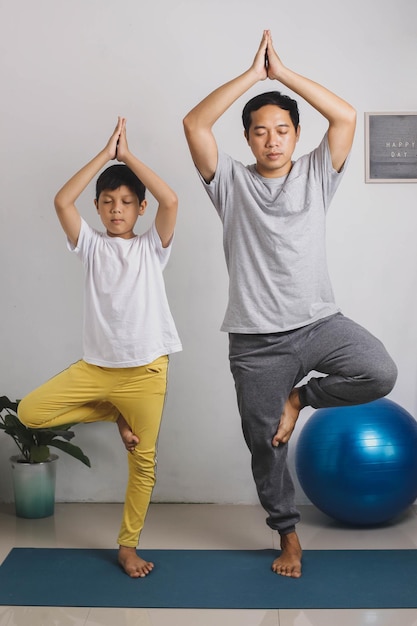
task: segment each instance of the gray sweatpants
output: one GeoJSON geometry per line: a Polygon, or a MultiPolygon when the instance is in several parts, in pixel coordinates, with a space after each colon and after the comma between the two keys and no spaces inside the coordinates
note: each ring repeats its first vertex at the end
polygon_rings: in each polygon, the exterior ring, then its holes
{"type": "Polygon", "coordinates": [[[290,332],[266,334],[229,334],[229,354],[231,371],[234,378],[244,437],[252,456],[252,470],[260,502],[268,514],[267,524],[281,534],[292,532],[300,517],[294,502],[294,485],[287,466],[288,444],[281,444],[276,448],[272,446],[272,439],[276,432],[283,407],[292,389],[313,370],[325,376],[310,378],[307,383],[299,388],[302,405],[316,408],[360,404],[372,401],[388,394],[394,386],[397,375],[397,368],[382,343],[365,329],[339,313],[290,332]]]}

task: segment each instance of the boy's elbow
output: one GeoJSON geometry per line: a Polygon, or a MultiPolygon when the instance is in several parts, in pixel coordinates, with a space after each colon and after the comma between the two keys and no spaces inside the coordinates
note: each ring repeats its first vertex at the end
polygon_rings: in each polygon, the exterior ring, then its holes
{"type": "Polygon", "coordinates": [[[63,205],[62,199],[59,192],[58,193],[54,199],[54,206],[57,213],[58,214],[63,211],[64,206],[63,205]]]}
{"type": "Polygon", "coordinates": [[[173,202],[172,208],[171,210],[176,213],[178,212],[179,202],[177,196],[174,204],[173,202]]]}
{"type": "Polygon", "coordinates": [[[171,212],[177,212],[179,202],[177,194],[173,191],[172,191],[170,195],[170,198],[167,199],[166,206],[167,210],[171,212]]]}

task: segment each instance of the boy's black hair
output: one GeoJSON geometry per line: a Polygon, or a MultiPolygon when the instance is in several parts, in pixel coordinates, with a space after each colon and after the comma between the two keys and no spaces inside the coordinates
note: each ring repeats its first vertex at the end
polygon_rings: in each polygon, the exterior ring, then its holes
{"type": "Polygon", "coordinates": [[[275,105],[282,109],[289,111],[291,120],[296,130],[299,125],[299,116],[298,105],[296,101],[288,96],[278,91],[270,91],[257,95],[247,102],[243,109],[242,116],[243,125],[247,136],[249,135],[249,130],[252,120],[251,113],[266,105],[275,105]]]}
{"type": "Polygon", "coordinates": [[[145,199],[146,188],[142,182],[134,173],[130,168],[123,164],[115,164],[110,166],[100,174],[96,182],[96,200],[98,200],[100,193],[107,189],[110,190],[114,190],[124,185],[137,195],[140,203],[145,199]]]}

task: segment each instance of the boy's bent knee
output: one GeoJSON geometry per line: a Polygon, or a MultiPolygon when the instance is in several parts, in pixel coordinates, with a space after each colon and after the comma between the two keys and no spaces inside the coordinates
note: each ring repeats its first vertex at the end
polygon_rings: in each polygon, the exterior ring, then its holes
{"type": "Polygon", "coordinates": [[[19,419],[21,423],[28,427],[32,427],[30,423],[30,414],[28,410],[26,399],[27,398],[23,398],[19,403],[17,410],[17,414],[19,419]]]}
{"type": "Polygon", "coordinates": [[[43,426],[40,420],[35,420],[38,413],[35,408],[33,403],[30,400],[30,395],[25,397],[20,401],[18,406],[17,413],[19,419],[22,424],[29,428],[39,428],[43,426]]]}

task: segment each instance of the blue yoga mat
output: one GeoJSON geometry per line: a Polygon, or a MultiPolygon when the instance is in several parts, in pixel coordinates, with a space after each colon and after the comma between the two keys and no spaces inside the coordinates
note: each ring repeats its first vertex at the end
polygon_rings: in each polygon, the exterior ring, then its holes
{"type": "Polygon", "coordinates": [[[141,550],[141,556],[155,563],[155,570],[144,579],[130,579],[117,564],[117,550],[14,548],[0,567],[0,605],[115,607],[247,609],[417,608],[417,550],[312,550],[304,552],[302,579],[285,578],[272,573],[270,566],[277,553],[271,550],[141,550]]]}

